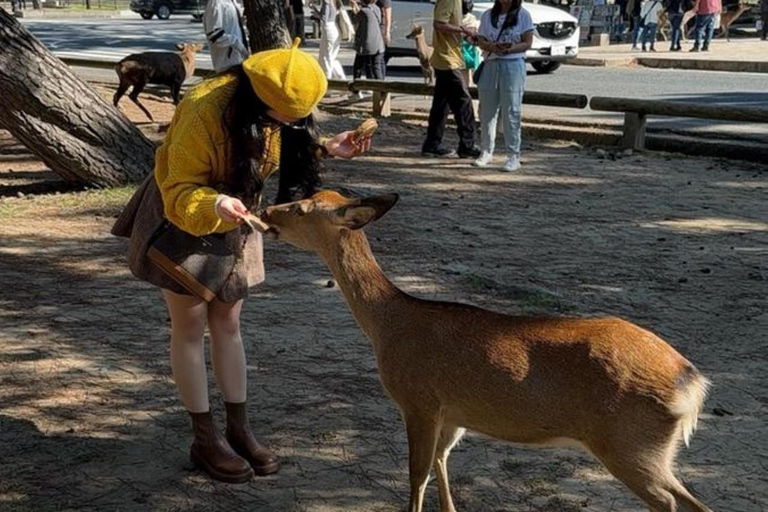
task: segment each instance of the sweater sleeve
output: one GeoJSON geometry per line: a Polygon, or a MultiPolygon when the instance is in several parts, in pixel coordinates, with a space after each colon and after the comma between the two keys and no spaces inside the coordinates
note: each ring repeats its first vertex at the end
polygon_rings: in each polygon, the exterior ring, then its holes
{"type": "Polygon", "coordinates": [[[213,164],[215,160],[214,147],[209,134],[197,113],[183,125],[178,127],[181,130],[166,147],[167,158],[166,173],[157,168],[155,174],[163,200],[165,214],[168,220],[183,230],[196,236],[201,236],[216,232],[225,232],[232,229],[237,225],[223,222],[216,213],[215,205],[219,192],[210,186],[213,164]]]}

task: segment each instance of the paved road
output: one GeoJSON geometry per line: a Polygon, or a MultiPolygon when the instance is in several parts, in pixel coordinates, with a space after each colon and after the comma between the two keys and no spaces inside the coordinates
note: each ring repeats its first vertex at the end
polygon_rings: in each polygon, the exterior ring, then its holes
{"type": "MultiPolygon", "coordinates": [[[[567,92],[583,93],[589,96],[615,96],[650,99],[659,99],[745,106],[753,105],[768,106],[768,80],[764,74],[705,72],[649,69],[645,68],[590,68],[571,66],[564,66],[551,75],[539,75],[531,71],[528,76],[527,89],[534,91],[567,92]]],[[[203,41],[202,24],[192,22],[190,17],[179,17],[164,21],[157,20],[145,21],[137,17],[113,20],[31,20],[23,22],[41,41],[58,54],[102,59],[115,61],[132,52],[152,50],[172,50],[177,41],[203,41]]],[[[663,118],[650,120],[650,126],[659,129],[714,131],[768,142],[768,126],[738,123],[720,123],[702,120],[663,118]]],[[[530,107],[525,110],[528,115],[556,117],[571,122],[619,123],[622,116],[594,112],[530,107]]],[[[421,75],[415,59],[393,59],[390,63],[389,77],[410,80],[421,80],[421,75]]],[[[344,48],[341,55],[342,64],[350,71],[354,54],[349,48],[344,48]]],[[[429,105],[422,99],[397,99],[397,106],[407,101],[417,107],[425,108],[429,105]]],[[[202,52],[197,62],[201,68],[210,69],[210,60],[207,52],[202,52]]],[[[316,44],[310,44],[308,51],[317,53],[316,44]]],[[[111,76],[111,72],[100,73],[105,80],[111,76]]]]}

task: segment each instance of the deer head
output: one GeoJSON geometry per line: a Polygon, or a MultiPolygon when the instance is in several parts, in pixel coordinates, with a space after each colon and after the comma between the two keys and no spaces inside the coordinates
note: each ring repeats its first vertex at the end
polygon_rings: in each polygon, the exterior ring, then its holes
{"type": "Polygon", "coordinates": [[[384,215],[398,200],[398,194],[391,194],[355,199],[346,198],[337,192],[328,190],[319,192],[307,199],[266,208],[260,218],[271,227],[271,232],[275,237],[301,249],[319,252],[325,247],[335,242],[344,230],[357,230],[384,215]]]}
{"type": "Polygon", "coordinates": [[[406,37],[408,39],[415,39],[424,34],[424,30],[422,26],[418,24],[414,24],[411,31],[406,37]]]}
{"type": "Polygon", "coordinates": [[[203,49],[205,45],[198,43],[180,43],[175,46],[177,50],[178,50],[184,54],[188,54],[193,55],[203,49]]]}

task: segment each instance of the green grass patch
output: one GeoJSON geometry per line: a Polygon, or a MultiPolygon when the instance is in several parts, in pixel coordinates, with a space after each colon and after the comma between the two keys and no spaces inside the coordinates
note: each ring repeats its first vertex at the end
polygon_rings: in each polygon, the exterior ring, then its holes
{"type": "Polygon", "coordinates": [[[10,198],[0,199],[0,219],[4,220],[19,217],[30,217],[38,210],[56,209],[60,215],[76,215],[87,214],[107,216],[114,216],[120,213],[136,189],[138,185],[127,185],[119,187],[30,196],[22,198],[10,198]]]}

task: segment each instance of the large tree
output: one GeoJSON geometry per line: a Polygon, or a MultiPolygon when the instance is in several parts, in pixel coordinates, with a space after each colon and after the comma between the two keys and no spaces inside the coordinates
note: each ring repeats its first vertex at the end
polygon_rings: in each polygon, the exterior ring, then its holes
{"type": "Polygon", "coordinates": [[[244,6],[247,25],[252,52],[256,52],[276,48],[290,46],[290,35],[287,29],[286,18],[286,0],[244,0],[244,6]]]}
{"type": "Polygon", "coordinates": [[[151,171],[154,160],[154,146],[127,118],[80,79],[31,34],[12,16],[0,8],[0,127],[8,131],[66,181],[97,186],[109,186],[140,180],[151,171]]]}

